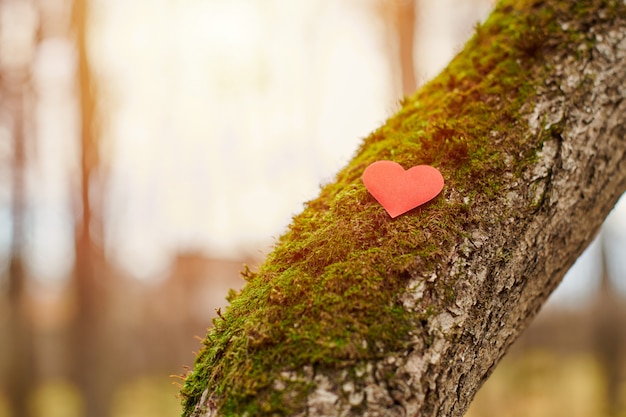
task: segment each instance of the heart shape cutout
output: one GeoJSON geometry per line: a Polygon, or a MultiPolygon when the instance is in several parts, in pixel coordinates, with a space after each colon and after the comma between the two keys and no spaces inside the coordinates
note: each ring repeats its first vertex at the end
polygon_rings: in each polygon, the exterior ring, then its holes
{"type": "Polygon", "coordinates": [[[444,180],[442,174],[434,167],[423,165],[415,166],[405,171],[402,166],[392,161],[382,160],[370,164],[363,173],[362,178],[366,188],[388,213],[392,219],[435,198],[443,190],[444,180]]]}

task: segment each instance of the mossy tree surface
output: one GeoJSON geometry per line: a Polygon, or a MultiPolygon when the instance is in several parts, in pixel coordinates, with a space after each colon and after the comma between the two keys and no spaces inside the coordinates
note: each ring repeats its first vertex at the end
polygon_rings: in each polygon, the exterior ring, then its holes
{"type": "Polygon", "coordinates": [[[626,7],[623,1],[503,1],[444,72],[411,97],[405,99],[400,110],[367,138],[353,159],[296,218],[257,272],[246,271],[247,284],[240,294],[231,294],[229,308],[215,321],[182,390],[184,416],[298,415],[303,416],[461,416],[484,379],[598,230],[601,222],[626,188],[624,121],[626,113],[626,7]],[[367,165],[382,158],[395,161],[406,167],[427,163],[441,170],[447,184],[434,201],[392,220],[365,189],[360,178],[367,165]]]}

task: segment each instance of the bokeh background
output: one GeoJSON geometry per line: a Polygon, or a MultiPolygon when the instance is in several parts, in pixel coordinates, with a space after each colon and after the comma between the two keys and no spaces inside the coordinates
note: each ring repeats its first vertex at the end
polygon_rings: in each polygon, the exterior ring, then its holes
{"type": "MultiPolygon", "coordinates": [[[[305,202],[350,159],[362,139],[399,108],[398,102],[442,69],[494,6],[487,0],[0,0],[0,417],[154,417],[179,415],[177,376],[185,373],[217,308],[224,306],[228,288],[240,288],[242,265],[257,265],[305,202]]],[[[468,416],[626,416],[626,260],[626,202],[623,198],[606,222],[599,237],[582,256],[540,314],[479,393],[468,416]]]]}

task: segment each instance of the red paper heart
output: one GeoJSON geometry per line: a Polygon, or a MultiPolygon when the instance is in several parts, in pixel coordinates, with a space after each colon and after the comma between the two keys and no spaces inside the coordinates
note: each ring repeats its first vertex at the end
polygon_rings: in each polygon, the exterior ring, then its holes
{"type": "Polygon", "coordinates": [[[443,188],[444,180],[440,172],[434,167],[423,165],[413,167],[405,171],[402,166],[394,162],[384,160],[372,163],[363,171],[362,179],[367,189],[384,208],[392,218],[396,217],[412,209],[429,201],[438,195],[443,188]]]}

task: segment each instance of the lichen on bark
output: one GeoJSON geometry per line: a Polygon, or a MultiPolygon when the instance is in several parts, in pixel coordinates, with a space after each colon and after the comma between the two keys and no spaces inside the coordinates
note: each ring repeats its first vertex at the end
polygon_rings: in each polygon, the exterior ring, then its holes
{"type": "Polygon", "coordinates": [[[296,218],[258,271],[244,273],[248,283],[239,294],[231,294],[229,307],[214,323],[181,392],[185,416],[241,415],[362,416],[462,416],[476,390],[597,230],[605,215],[626,188],[624,131],[626,30],[624,2],[610,1],[502,1],[461,52],[440,75],[402,103],[401,110],[367,138],[352,160],[296,218]],[[443,193],[432,202],[392,220],[363,187],[360,177],[367,164],[382,159],[392,159],[406,168],[423,163],[437,167],[447,180],[443,193]]]}

